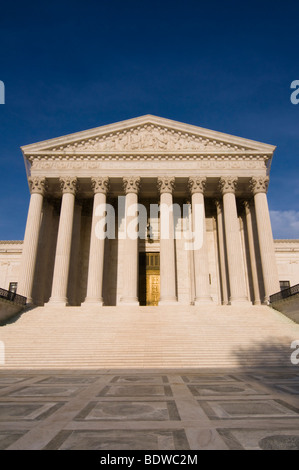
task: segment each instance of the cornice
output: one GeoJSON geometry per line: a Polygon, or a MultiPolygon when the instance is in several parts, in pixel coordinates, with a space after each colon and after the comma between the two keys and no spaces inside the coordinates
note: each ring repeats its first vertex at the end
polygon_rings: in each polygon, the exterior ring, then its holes
{"type": "Polygon", "coordinates": [[[67,151],[66,147],[70,146],[79,148],[86,145],[99,147],[99,143],[109,142],[110,151],[114,144],[132,146],[134,143],[131,138],[133,134],[136,138],[135,143],[139,140],[140,146],[135,148],[145,148],[148,144],[152,149],[153,139],[158,138],[158,142],[155,142],[160,150],[163,145],[163,138],[169,139],[167,146],[184,146],[184,141],[191,145],[189,149],[196,147],[214,146],[218,147],[221,152],[221,147],[228,148],[232,151],[238,150],[256,152],[272,155],[276,147],[271,145],[240,137],[234,136],[220,132],[151,115],[146,115],[140,117],[107,125],[32,144],[21,147],[24,155],[26,158],[36,152],[40,153],[45,152],[61,150],[67,151]],[[130,134],[129,144],[126,138],[130,134]]]}
{"type": "Polygon", "coordinates": [[[263,153],[256,151],[245,151],[239,152],[223,151],[220,153],[216,151],[214,152],[209,151],[205,152],[201,151],[189,151],[187,150],[178,152],[172,151],[143,151],[133,152],[129,151],[119,152],[110,151],[104,152],[100,152],[96,150],[81,150],[68,152],[66,151],[32,151],[25,157],[30,161],[35,158],[40,159],[44,158],[51,159],[61,159],[65,158],[69,159],[73,159],[93,157],[101,158],[105,159],[111,157],[116,159],[123,158],[129,159],[141,157],[144,158],[168,157],[177,158],[181,156],[183,157],[204,158],[255,158],[268,160],[272,157],[272,153],[263,153]]]}

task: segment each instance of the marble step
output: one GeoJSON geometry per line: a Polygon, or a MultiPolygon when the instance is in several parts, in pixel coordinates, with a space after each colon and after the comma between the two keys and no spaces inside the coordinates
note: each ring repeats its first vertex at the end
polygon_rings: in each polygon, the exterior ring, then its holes
{"type": "Polygon", "coordinates": [[[291,354],[290,345],[291,341],[299,338],[299,327],[281,314],[265,306],[241,308],[230,307],[190,308],[174,306],[176,308],[121,308],[105,307],[94,312],[81,308],[72,307],[64,308],[40,307],[27,312],[14,321],[0,328],[0,340],[5,343],[6,363],[0,368],[25,369],[35,368],[82,369],[120,368],[203,367],[239,367],[266,363],[275,366],[286,360],[286,354],[291,354]]]}

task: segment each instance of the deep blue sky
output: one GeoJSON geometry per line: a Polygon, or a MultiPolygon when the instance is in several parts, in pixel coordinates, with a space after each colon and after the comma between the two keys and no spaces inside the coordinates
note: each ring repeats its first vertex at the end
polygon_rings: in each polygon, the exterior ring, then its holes
{"type": "Polygon", "coordinates": [[[299,238],[299,178],[298,173],[299,151],[299,105],[290,104],[291,82],[299,78],[299,28],[298,1],[247,1],[153,0],[149,2],[131,0],[16,1],[0,3],[0,78],[6,86],[6,104],[0,106],[1,213],[0,228],[0,239],[23,239],[29,196],[24,164],[20,146],[55,137],[146,114],[152,114],[267,143],[278,146],[273,160],[268,197],[272,215],[274,236],[278,238],[299,238]]]}

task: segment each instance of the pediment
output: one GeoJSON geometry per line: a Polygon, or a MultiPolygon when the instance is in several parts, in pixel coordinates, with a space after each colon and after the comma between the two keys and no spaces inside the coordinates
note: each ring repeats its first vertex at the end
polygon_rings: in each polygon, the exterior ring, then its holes
{"type": "Polygon", "coordinates": [[[136,118],[58,138],[21,147],[25,155],[38,153],[43,154],[69,154],[124,153],[205,153],[210,154],[252,152],[273,153],[275,147],[270,145],[214,131],[153,116],[144,116],[140,118],[136,118]]]}

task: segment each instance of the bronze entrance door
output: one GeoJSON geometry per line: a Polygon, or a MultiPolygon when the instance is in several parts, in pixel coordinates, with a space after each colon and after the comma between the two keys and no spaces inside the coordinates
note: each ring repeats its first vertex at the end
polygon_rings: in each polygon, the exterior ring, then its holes
{"type": "Polygon", "coordinates": [[[160,298],[160,257],[159,253],[147,252],[149,253],[140,253],[139,264],[139,299],[140,305],[153,306],[157,306],[160,298]]]}

